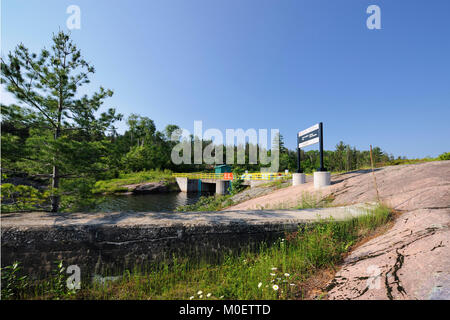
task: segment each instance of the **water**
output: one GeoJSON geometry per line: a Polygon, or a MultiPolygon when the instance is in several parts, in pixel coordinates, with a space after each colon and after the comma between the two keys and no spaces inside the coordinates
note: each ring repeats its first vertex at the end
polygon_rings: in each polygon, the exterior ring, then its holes
{"type": "Polygon", "coordinates": [[[174,211],[179,206],[192,204],[196,203],[201,196],[207,194],[197,193],[170,192],[168,193],[136,195],[114,195],[102,196],[106,199],[94,209],[88,210],[91,212],[112,212],[123,211],[144,212],[148,211],[169,212],[174,211]]]}

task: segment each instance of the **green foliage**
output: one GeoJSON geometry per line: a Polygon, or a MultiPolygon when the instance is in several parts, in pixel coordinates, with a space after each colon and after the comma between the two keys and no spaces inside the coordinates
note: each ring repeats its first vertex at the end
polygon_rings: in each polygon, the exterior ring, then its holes
{"type": "Polygon", "coordinates": [[[445,152],[447,153],[444,153],[440,155],[439,154],[438,160],[450,160],[450,152],[445,152]]]}
{"type": "Polygon", "coordinates": [[[433,161],[437,160],[436,159],[430,158],[424,158],[422,159],[399,159],[391,160],[386,163],[381,163],[378,165],[383,166],[387,165],[390,166],[400,165],[411,164],[416,164],[428,162],[433,161]]]}
{"type": "Polygon", "coordinates": [[[289,178],[283,177],[281,178],[277,178],[276,180],[261,184],[262,185],[258,185],[258,187],[275,187],[275,189],[279,189],[291,186],[292,184],[291,179],[289,178]]]}
{"type": "Polygon", "coordinates": [[[11,212],[26,211],[41,210],[49,207],[50,191],[40,191],[32,186],[20,185],[14,185],[10,183],[4,183],[0,185],[1,193],[1,212],[11,212]]]}
{"type": "Polygon", "coordinates": [[[43,284],[49,288],[48,292],[52,295],[52,299],[59,300],[63,298],[67,298],[76,293],[75,289],[69,289],[67,286],[67,280],[68,276],[66,273],[66,269],[63,264],[62,260],[55,262],[56,266],[53,270],[52,275],[50,279],[48,279],[47,283],[43,284]]]}
{"type": "Polygon", "coordinates": [[[172,172],[167,169],[163,171],[157,170],[144,171],[133,173],[121,173],[118,178],[106,180],[101,180],[96,182],[92,189],[92,193],[107,193],[124,192],[128,190],[125,186],[128,185],[146,182],[158,182],[163,181],[169,184],[175,182],[175,180],[172,176],[172,172]]]}
{"type": "Polygon", "coordinates": [[[0,269],[1,271],[1,299],[7,300],[10,299],[19,299],[23,297],[23,293],[28,287],[28,280],[27,276],[23,276],[19,275],[21,268],[19,265],[19,262],[14,262],[13,265],[4,267],[0,269]]]}
{"type": "Polygon", "coordinates": [[[176,211],[182,212],[197,211],[218,211],[230,206],[234,204],[231,198],[231,195],[215,195],[211,196],[202,196],[196,203],[189,205],[181,206],[177,207],[176,211]]]}
{"type": "Polygon", "coordinates": [[[7,266],[1,269],[2,279],[2,294],[1,298],[5,300],[20,299],[29,298],[30,293],[41,295],[42,298],[56,300],[67,299],[76,294],[76,288],[69,289],[67,286],[67,280],[69,276],[66,271],[62,260],[55,262],[55,267],[49,277],[40,281],[33,281],[25,275],[24,276],[20,276],[21,267],[19,266],[19,262],[14,262],[12,266],[7,266]]]}
{"type": "MultiPolygon", "coordinates": [[[[8,106],[6,122],[13,126],[10,133],[18,136],[25,146],[25,153],[14,163],[6,163],[13,169],[18,169],[30,173],[51,174],[51,190],[58,190],[61,180],[69,175],[79,176],[92,174],[105,169],[101,163],[107,153],[104,142],[106,132],[113,129],[111,123],[122,118],[111,108],[97,115],[105,99],[112,96],[113,92],[102,87],[90,97],[86,95],[78,95],[79,88],[90,82],[89,76],[94,73],[94,67],[88,63],[66,33],[59,31],[53,38],[53,44],[50,50],[44,49],[39,54],[31,53],[23,44],[19,44],[14,51],[9,53],[6,59],[1,58],[1,79],[10,93],[32,111],[15,106],[8,106]]],[[[59,211],[60,194],[52,193],[52,211],[59,211]]],[[[4,140],[8,149],[14,153],[13,144],[19,140],[8,137],[4,140]]]]}
{"type": "Polygon", "coordinates": [[[244,182],[244,180],[239,178],[243,175],[244,172],[245,171],[240,168],[235,168],[233,171],[233,175],[234,179],[231,181],[229,191],[231,195],[234,195],[240,192],[247,187],[243,184],[244,182]]]}

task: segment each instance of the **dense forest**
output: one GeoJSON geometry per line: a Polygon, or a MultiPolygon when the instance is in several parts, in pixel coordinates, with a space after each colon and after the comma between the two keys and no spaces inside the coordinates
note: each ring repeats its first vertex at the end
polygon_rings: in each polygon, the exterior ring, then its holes
{"type": "MultiPolygon", "coordinates": [[[[127,129],[122,134],[116,131],[115,123],[123,118],[114,108],[103,108],[104,101],[114,93],[110,90],[101,88],[90,96],[78,94],[81,87],[89,84],[89,78],[96,70],[85,60],[68,34],[61,31],[53,36],[53,44],[50,50],[44,49],[38,54],[31,53],[22,43],[1,62],[1,74],[2,84],[20,103],[11,105],[1,105],[2,187],[2,203],[16,203],[28,198],[36,206],[52,211],[73,210],[88,203],[92,197],[92,189],[96,181],[117,178],[120,174],[148,170],[179,172],[211,171],[213,166],[209,164],[188,164],[174,165],[171,160],[171,151],[178,142],[171,140],[172,133],[180,128],[173,123],[158,131],[152,118],[134,114],[126,118],[127,129]]],[[[340,142],[334,151],[325,151],[324,158],[326,168],[331,171],[352,170],[370,165],[370,154],[340,142]]],[[[292,172],[297,168],[297,150],[288,150],[284,145],[283,136],[277,136],[280,149],[280,171],[287,169],[292,172]]],[[[319,167],[319,152],[314,150],[306,152],[301,151],[302,167],[305,172],[311,172],[319,167]]],[[[375,163],[384,163],[393,160],[393,156],[385,153],[378,146],[372,150],[375,163]]],[[[235,164],[233,171],[259,171],[260,164],[235,164]]],[[[249,144],[245,148],[247,163],[249,144]]],[[[227,149],[222,145],[225,159],[227,149]]],[[[203,141],[204,147],[212,141],[203,141]]]]}

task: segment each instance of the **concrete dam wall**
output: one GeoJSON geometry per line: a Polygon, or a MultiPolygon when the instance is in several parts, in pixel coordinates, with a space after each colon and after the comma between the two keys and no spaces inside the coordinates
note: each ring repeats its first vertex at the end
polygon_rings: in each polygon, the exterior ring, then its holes
{"type": "Polygon", "coordinates": [[[255,249],[261,242],[272,241],[283,236],[285,232],[295,231],[302,225],[332,216],[336,219],[344,219],[367,212],[361,206],[300,210],[243,211],[196,213],[101,213],[92,214],[80,213],[69,214],[33,213],[2,214],[1,240],[2,266],[11,265],[14,261],[19,261],[27,274],[36,277],[46,276],[54,267],[56,260],[64,260],[64,265],[78,265],[81,269],[82,275],[108,275],[121,274],[123,270],[171,259],[173,255],[194,258],[202,258],[215,261],[222,253],[233,252],[248,248],[255,249]]]}

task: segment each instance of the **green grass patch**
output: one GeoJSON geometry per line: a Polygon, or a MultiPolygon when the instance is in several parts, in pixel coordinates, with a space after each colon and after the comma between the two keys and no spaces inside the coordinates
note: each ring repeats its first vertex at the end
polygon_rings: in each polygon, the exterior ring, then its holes
{"type": "Polygon", "coordinates": [[[180,206],[175,209],[179,212],[198,211],[219,211],[234,204],[233,200],[231,199],[232,195],[215,195],[211,196],[203,196],[195,203],[190,205],[180,206]]]}
{"type": "MultiPolygon", "coordinates": [[[[67,294],[63,298],[72,299],[238,299],[296,299],[304,297],[305,292],[302,292],[302,284],[319,272],[334,267],[342,261],[344,255],[360,240],[375,233],[392,219],[391,211],[385,207],[379,207],[367,211],[366,215],[339,222],[331,220],[325,220],[299,228],[298,232],[292,233],[274,243],[263,243],[256,252],[249,250],[240,254],[229,254],[224,256],[220,263],[201,262],[194,258],[186,259],[174,259],[170,264],[162,263],[149,266],[144,270],[126,271],[118,280],[101,283],[83,283],[81,289],[75,294],[67,294]]],[[[20,280],[20,287],[16,290],[4,282],[2,288],[9,288],[9,298],[28,298],[33,299],[50,298],[39,286],[34,289],[23,285],[23,280],[20,280]]],[[[47,279],[45,283],[54,283],[47,279]]],[[[18,277],[13,277],[14,282],[18,277]]]]}
{"type": "Polygon", "coordinates": [[[274,187],[275,189],[279,189],[291,186],[292,184],[292,178],[282,178],[280,179],[279,179],[265,183],[259,185],[256,187],[274,187]]]}
{"type": "Polygon", "coordinates": [[[409,164],[417,164],[435,161],[441,160],[438,158],[423,158],[421,159],[400,159],[392,160],[388,162],[384,163],[377,163],[377,167],[390,166],[402,165],[409,164]]]}
{"type": "Polygon", "coordinates": [[[101,180],[96,182],[92,191],[94,193],[108,193],[125,192],[129,190],[124,186],[128,185],[141,183],[148,182],[157,182],[164,181],[168,184],[175,182],[175,178],[172,176],[172,172],[169,170],[160,171],[158,170],[152,170],[150,171],[145,171],[133,173],[124,173],[120,174],[119,178],[106,180],[101,180]]]}
{"type": "Polygon", "coordinates": [[[295,202],[280,202],[273,204],[266,205],[264,206],[260,205],[258,209],[261,210],[297,210],[315,208],[321,208],[328,207],[332,206],[332,203],[334,199],[333,194],[326,197],[322,197],[321,193],[315,193],[303,192],[299,199],[295,202]]]}

